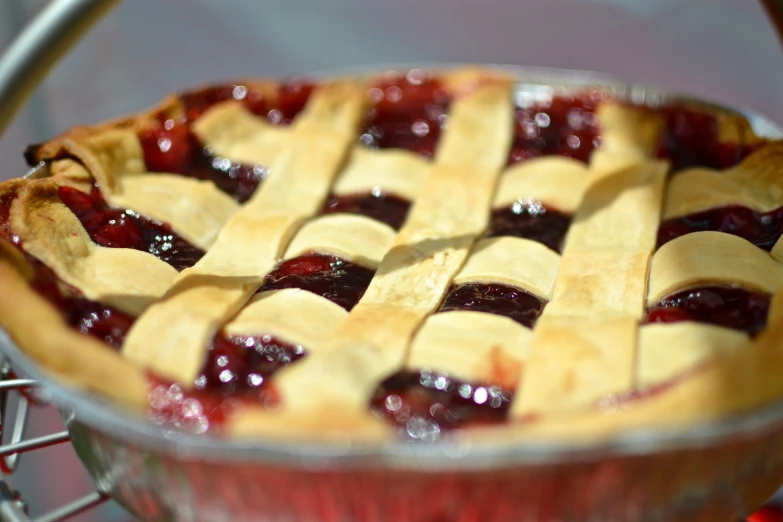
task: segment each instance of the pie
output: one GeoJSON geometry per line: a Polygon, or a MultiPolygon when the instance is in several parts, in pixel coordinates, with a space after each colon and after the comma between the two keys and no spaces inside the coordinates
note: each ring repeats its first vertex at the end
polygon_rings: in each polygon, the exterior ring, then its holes
{"type": "Polygon", "coordinates": [[[98,126],[76,128],[26,152],[31,166],[44,161],[48,176],[0,183],[0,323],[15,343],[47,372],[159,424],[224,437],[269,437],[361,441],[401,438],[433,443],[457,428],[491,440],[612,436],[628,430],[690,426],[748,412],[783,399],[783,144],[757,136],[744,116],[693,102],[632,103],[606,89],[545,86],[520,91],[514,78],[495,69],[463,68],[308,82],[243,81],[173,95],[151,110],[98,126]]]}

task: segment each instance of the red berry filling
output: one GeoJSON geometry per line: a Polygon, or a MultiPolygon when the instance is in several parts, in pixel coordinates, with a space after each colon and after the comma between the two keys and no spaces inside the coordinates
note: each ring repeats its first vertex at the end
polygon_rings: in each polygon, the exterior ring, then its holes
{"type": "Polygon", "coordinates": [[[439,310],[443,312],[454,310],[465,310],[489,313],[507,317],[527,327],[532,327],[542,312],[546,302],[523,290],[500,284],[475,283],[477,284],[462,284],[451,288],[439,310]]]}
{"type": "Polygon", "coordinates": [[[662,300],[647,311],[646,323],[690,321],[713,324],[746,332],[752,336],[765,329],[771,296],[741,288],[714,286],[708,286],[676,293],[662,300]]]}
{"type": "Polygon", "coordinates": [[[30,282],[31,287],[52,305],[60,311],[66,323],[80,332],[94,337],[116,348],[121,347],[127,333],[133,323],[135,318],[108,305],[89,300],[83,297],[80,291],[60,281],[53,271],[36,259],[24,252],[17,237],[11,234],[8,224],[11,203],[16,196],[14,192],[0,197],[0,236],[14,244],[20,249],[33,271],[33,278],[30,282]]]}
{"type": "Polygon", "coordinates": [[[173,173],[204,180],[210,180],[221,190],[240,202],[246,202],[267,175],[267,169],[260,164],[246,165],[234,162],[229,159],[215,156],[197,140],[185,123],[176,123],[172,120],[167,120],[159,127],[143,130],[139,135],[147,168],[153,172],[173,173]]]}
{"type": "Polygon", "coordinates": [[[374,393],[370,403],[371,412],[398,425],[408,438],[425,442],[434,442],[439,438],[442,432],[460,427],[495,424],[502,423],[506,421],[513,393],[493,385],[464,382],[436,372],[422,370],[420,371],[402,371],[390,377],[380,384],[374,393]]]}
{"type": "Polygon", "coordinates": [[[271,336],[229,336],[221,331],[213,340],[203,369],[195,381],[196,388],[200,390],[209,390],[226,395],[237,395],[248,396],[257,395],[268,378],[280,368],[292,363],[305,355],[305,351],[302,346],[286,343],[271,336]]]}
{"type": "Polygon", "coordinates": [[[402,226],[410,206],[410,202],[391,194],[380,192],[373,192],[366,194],[344,196],[330,195],[321,211],[322,214],[345,213],[360,214],[377,220],[387,224],[396,230],[402,226]]]}
{"type": "Polygon", "coordinates": [[[529,239],[539,242],[556,251],[561,252],[564,239],[571,223],[571,216],[546,207],[539,202],[533,201],[519,201],[512,204],[509,208],[492,210],[488,237],[507,236],[512,236],[529,239]]]}
{"type": "Polygon", "coordinates": [[[182,386],[162,381],[154,381],[154,386],[149,398],[149,415],[154,422],[174,426],[189,432],[202,433],[210,429],[219,428],[244,405],[270,407],[276,406],[277,400],[274,390],[268,383],[268,378],[280,368],[296,361],[305,355],[303,347],[283,342],[271,336],[254,337],[228,336],[223,332],[219,332],[212,341],[204,366],[195,380],[193,390],[185,390],[182,386]]]}
{"type": "Polygon", "coordinates": [[[745,207],[737,206],[730,206],[705,211],[667,220],[660,224],[658,235],[658,247],[676,238],[693,232],[704,231],[718,231],[742,237],[764,250],[770,251],[783,233],[783,207],[764,213],[754,211],[745,207]]]}
{"type": "Polygon", "coordinates": [[[350,311],[358,302],[366,290],[374,274],[374,271],[334,256],[319,254],[307,254],[284,262],[275,270],[266,276],[265,281],[259,292],[276,289],[295,288],[306,290],[329,300],[350,311]]]}
{"type": "Polygon", "coordinates": [[[220,189],[240,202],[246,202],[267,175],[267,168],[261,164],[247,165],[214,155],[208,148],[203,146],[191,131],[190,124],[214,104],[231,99],[242,101],[249,110],[260,116],[265,116],[269,123],[283,125],[288,125],[304,107],[314,87],[307,83],[286,83],[279,87],[274,101],[265,99],[263,93],[243,85],[216,86],[180,95],[187,114],[183,122],[161,117],[160,126],[142,131],[139,135],[147,168],[154,172],[175,173],[199,179],[210,180],[220,189]]]}
{"type": "Polygon", "coordinates": [[[519,98],[515,112],[513,140],[508,161],[509,165],[533,158],[550,155],[557,155],[570,157],[583,162],[587,162],[592,151],[600,144],[599,127],[595,112],[596,104],[604,98],[600,92],[571,96],[558,96],[548,101],[538,102],[528,98],[519,98]]]}
{"type": "Polygon", "coordinates": [[[180,98],[184,106],[187,121],[191,122],[195,120],[215,104],[229,100],[234,100],[242,102],[248,110],[255,114],[266,118],[270,123],[288,125],[305,106],[315,86],[311,83],[297,80],[280,84],[272,101],[260,90],[251,86],[240,84],[217,85],[183,93],[180,98]]]}
{"type": "Polygon", "coordinates": [[[89,195],[70,187],[60,187],[58,193],[61,200],[78,218],[92,239],[99,245],[112,248],[129,248],[150,253],[179,270],[193,266],[204,254],[203,250],[194,246],[174,232],[169,225],[140,216],[132,211],[110,208],[103,198],[98,186],[93,186],[89,195]]]}
{"type": "Polygon", "coordinates": [[[396,76],[381,81],[368,92],[375,104],[367,113],[360,140],[364,145],[375,148],[400,148],[409,150],[430,158],[433,154],[440,135],[441,129],[446,120],[450,97],[441,84],[415,68],[405,76],[396,76]]]}
{"type": "Polygon", "coordinates": [[[754,150],[756,146],[739,143],[724,143],[719,141],[719,120],[714,114],[678,106],[671,106],[656,109],[663,117],[666,124],[658,152],[658,157],[670,159],[672,172],[692,167],[705,167],[719,169],[725,169],[737,164],[754,150]]]}

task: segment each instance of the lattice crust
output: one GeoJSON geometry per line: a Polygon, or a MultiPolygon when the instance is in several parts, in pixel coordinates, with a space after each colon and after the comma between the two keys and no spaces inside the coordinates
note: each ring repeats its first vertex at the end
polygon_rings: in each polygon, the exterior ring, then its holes
{"type": "Polygon", "coordinates": [[[427,318],[412,342],[406,366],[412,369],[434,369],[466,382],[483,383],[491,382],[512,390],[522,374],[532,338],[532,331],[505,317],[486,313],[466,311],[453,311],[434,315],[427,318]]]}
{"type": "Polygon", "coordinates": [[[639,331],[639,341],[637,367],[637,380],[638,388],[643,390],[681,376],[687,379],[687,372],[715,358],[733,354],[744,349],[751,349],[752,342],[746,333],[708,324],[683,322],[667,324],[650,324],[642,326],[639,331]]]}
{"type": "Polygon", "coordinates": [[[783,266],[769,255],[746,240],[735,236],[718,232],[696,232],[678,238],[662,246],[653,258],[652,263],[647,304],[652,305],[664,297],[681,290],[712,284],[735,285],[767,293],[775,293],[783,284],[783,266]]]}
{"type": "Polygon", "coordinates": [[[48,266],[66,283],[78,288],[89,299],[105,302],[131,314],[140,314],[151,304],[162,297],[173,283],[177,273],[174,268],[150,254],[134,250],[108,248],[95,245],[78,220],[58,198],[56,181],[46,180],[24,186],[12,205],[10,213],[11,226],[24,244],[25,250],[48,266]]]}
{"type": "Polygon", "coordinates": [[[394,241],[396,233],[392,228],[385,224],[363,216],[348,214],[334,214],[316,218],[308,222],[301,227],[286,249],[284,259],[290,259],[309,252],[320,252],[334,255],[373,269],[377,267],[394,241]]]}
{"type": "Polygon", "coordinates": [[[224,328],[229,335],[247,336],[260,335],[269,335],[277,337],[286,342],[316,349],[322,340],[331,336],[348,315],[343,308],[322,297],[300,289],[283,289],[257,293],[247,304],[224,328]]]}
{"type": "Polygon", "coordinates": [[[510,237],[499,237],[480,240],[476,242],[466,263],[453,279],[455,284],[478,282],[497,282],[520,288],[545,299],[550,300],[552,291],[561,260],[559,255],[540,243],[522,238],[510,237]],[[525,260],[524,266],[516,262],[521,259],[525,260]]]}
{"type": "MultiPolygon", "coordinates": [[[[358,128],[367,105],[366,84],[352,79],[321,85],[289,127],[272,126],[235,101],[218,102],[193,122],[192,131],[217,159],[268,166],[269,176],[246,204],[240,205],[209,182],[146,170],[137,133],[164,114],[182,114],[183,106],[172,98],[149,112],[96,129],[77,129],[37,150],[38,159],[51,159],[51,180],[4,183],[0,189],[19,193],[11,208],[10,224],[28,252],[89,298],[139,316],[126,339],[121,356],[68,329],[55,310],[25,286],[32,271],[16,249],[0,241],[0,281],[52,329],[35,328],[15,304],[0,296],[0,322],[28,353],[68,380],[140,409],[146,404],[145,371],[190,387],[203,364],[209,342],[219,329],[232,336],[271,336],[306,348],[308,355],[271,378],[283,408],[242,410],[227,426],[229,434],[368,439],[390,437],[393,431],[370,413],[366,404],[380,381],[402,369],[431,369],[468,382],[498,384],[515,393],[510,415],[513,423],[483,435],[507,440],[559,436],[600,436],[627,428],[701,421],[773,400],[783,395],[783,354],[780,350],[783,274],[780,241],[769,255],[742,238],[715,232],[694,233],[672,240],[655,252],[659,221],[734,203],[765,212],[782,206],[779,166],[783,154],[780,143],[764,146],[736,167],[720,172],[691,168],[667,182],[668,164],[654,159],[665,122],[656,112],[607,101],[598,106],[602,141],[587,165],[567,158],[544,157],[505,168],[512,137],[511,81],[477,69],[445,72],[440,79],[453,98],[448,119],[432,162],[404,150],[370,150],[357,145],[358,128]],[[208,252],[196,265],[180,273],[148,253],[96,246],[57,195],[58,185],[90,192],[94,180],[110,206],[129,208],[170,225],[181,236],[208,252]],[[728,283],[773,294],[768,330],[756,339],[721,327],[695,323],[640,325],[646,308],[672,293],[702,285],[728,283]],[[367,291],[351,312],[305,290],[285,289],[254,294],[277,263],[310,252],[332,254],[377,271],[367,291]],[[505,317],[480,312],[456,311],[434,314],[450,285],[496,282],[524,290],[550,302],[532,331],[505,317]],[[512,237],[484,239],[490,210],[530,200],[574,216],[561,255],[534,241],[512,237]],[[327,196],[359,194],[371,191],[390,193],[414,202],[400,233],[370,218],[345,214],[317,216],[327,196]],[[653,390],[654,394],[606,417],[599,406],[629,394],[653,390]]],[[[743,144],[758,142],[745,121],[732,116],[718,118],[719,140],[743,144]]],[[[261,82],[252,84],[273,98],[275,85],[261,82]]]]}
{"type": "Polygon", "coordinates": [[[582,163],[569,158],[553,156],[520,163],[506,170],[500,181],[492,208],[503,208],[521,200],[536,201],[560,211],[571,213],[577,209],[588,183],[588,167],[582,163]],[[569,186],[568,190],[562,189],[569,186]]]}
{"type": "Polygon", "coordinates": [[[668,186],[663,218],[667,219],[680,217],[715,208],[732,205],[744,206],[760,212],[768,212],[783,206],[783,144],[771,144],[752,154],[737,166],[722,172],[706,169],[691,169],[677,175],[668,186]]]}

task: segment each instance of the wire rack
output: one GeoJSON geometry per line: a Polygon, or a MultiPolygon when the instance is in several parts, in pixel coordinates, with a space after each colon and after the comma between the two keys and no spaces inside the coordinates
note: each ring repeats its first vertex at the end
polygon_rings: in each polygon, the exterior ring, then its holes
{"type": "Polygon", "coordinates": [[[24,438],[30,406],[45,404],[45,400],[38,391],[37,384],[34,380],[17,378],[13,373],[7,360],[0,358],[0,441],[4,436],[7,440],[0,446],[0,522],[56,522],[63,521],[100,505],[109,500],[108,493],[98,489],[66,505],[33,519],[28,516],[26,503],[18,492],[12,488],[8,480],[18,467],[22,454],[55,445],[70,442],[70,436],[66,430],[33,438],[24,438]]]}

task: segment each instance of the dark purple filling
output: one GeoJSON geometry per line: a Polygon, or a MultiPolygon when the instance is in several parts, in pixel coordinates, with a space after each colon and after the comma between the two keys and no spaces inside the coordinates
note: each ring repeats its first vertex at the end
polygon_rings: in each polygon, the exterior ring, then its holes
{"type": "Polygon", "coordinates": [[[387,193],[369,193],[364,194],[345,196],[330,195],[322,209],[322,214],[345,213],[360,214],[377,220],[387,224],[396,230],[401,227],[407,215],[410,205],[409,201],[387,193]]]}
{"type": "Polygon", "coordinates": [[[115,209],[108,207],[98,187],[94,185],[89,195],[69,187],[59,187],[58,194],[61,200],[78,218],[92,239],[99,245],[112,248],[129,248],[150,253],[180,271],[193,265],[204,255],[204,251],[190,243],[173,231],[169,225],[146,218],[130,210],[115,209]]]}
{"type": "Polygon", "coordinates": [[[489,232],[488,237],[511,236],[535,240],[560,253],[562,249],[564,238],[570,226],[572,217],[567,214],[548,208],[537,202],[529,203],[517,202],[506,208],[492,210],[489,232]]]}
{"type": "Polygon", "coordinates": [[[494,284],[478,283],[476,284],[464,284],[455,286],[450,289],[439,311],[444,312],[454,310],[465,310],[489,313],[508,317],[526,327],[532,327],[542,312],[546,302],[525,291],[501,284],[494,284]]]}
{"type": "Polygon", "coordinates": [[[461,427],[487,425],[504,423],[507,418],[513,393],[496,386],[485,384],[467,383],[436,372],[423,370],[421,371],[403,371],[393,375],[381,383],[372,396],[370,406],[372,412],[399,426],[402,432],[409,438],[426,442],[435,442],[443,432],[461,427]]]}
{"type": "Polygon", "coordinates": [[[329,300],[350,311],[359,301],[369,285],[374,273],[374,271],[334,256],[318,254],[307,254],[284,262],[275,270],[266,276],[265,281],[259,292],[276,289],[295,288],[306,290],[329,300]]]}
{"type": "Polygon", "coordinates": [[[158,126],[140,132],[139,136],[143,150],[145,163],[150,171],[172,173],[212,181],[220,189],[240,202],[246,202],[267,175],[266,166],[260,164],[250,165],[240,164],[229,159],[215,156],[208,148],[203,146],[191,131],[190,124],[214,104],[231,99],[241,100],[251,112],[265,117],[271,124],[288,125],[304,107],[314,88],[310,83],[288,83],[280,86],[273,101],[267,100],[260,91],[241,85],[216,86],[183,94],[181,99],[185,108],[185,119],[176,121],[162,116],[158,126]]]}
{"type": "Polygon", "coordinates": [[[375,103],[366,116],[360,139],[365,146],[376,148],[399,148],[409,150],[430,158],[434,155],[435,148],[441,133],[441,129],[446,120],[450,97],[439,81],[413,71],[406,76],[398,76],[380,81],[374,88],[370,89],[369,94],[375,103]]]}
{"type": "Polygon", "coordinates": [[[195,385],[198,390],[209,390],[225,395],[239,395],[247,397],[256,396],[265,384],[267,379],[279,369],[292,363],[304,356],[305,352],[304,347],[283,342],[271,336],[230,336],[221,331],[212,341],[204,366],[195,381],[195,385]]]}
{"type": "Polygon", "coordinates": [[[508,160],[509,165],[533,158],[550,155],[570,157],[583,162],[587,162],[594,148],[600,144],[599,127],[595,113],[596,103],[602,99],[599,95],[584,94],[576,97],[558,96],[549,101],[518,105],[515,111],[514,128],[514,136],[508,160]]]}
{"type": "Polygon", "coordinates": [[[708,286],[676,293],[662,300],[647,311],[646,322],[651,323],[661,322],[666,323],[684,321],[692,321],[712,324],[746,332],[751,335],[757,334],[765,328],[771,298],[769,295],[740,288],[708,286]]]}
{"type": "Polygon", "coordinates": [[[683,217],[666,220],[659,226],[657,246],[659,247],[676,238],[693,232],[704,231],[718,231],[741,237],[747,240],[766,251],[770,251],[783,233],[783,207],[764,213],[754,211],[745,207],[737,206],[730,206],[691,214],[683,217]]]}
{"type": "Polygon", "coordinates": [[[658,152],[659,157],[668,159],[672,162],[671,171],[673,172],[692,167],[705,167],[719,169],[725,169],[737,164],[755,150],[755,145],[739,143],[723,143],[719,141],[719,120],[713,113],[677,106],[670,106],[655,110],[664,117],[665,128],[658,152]]]}

